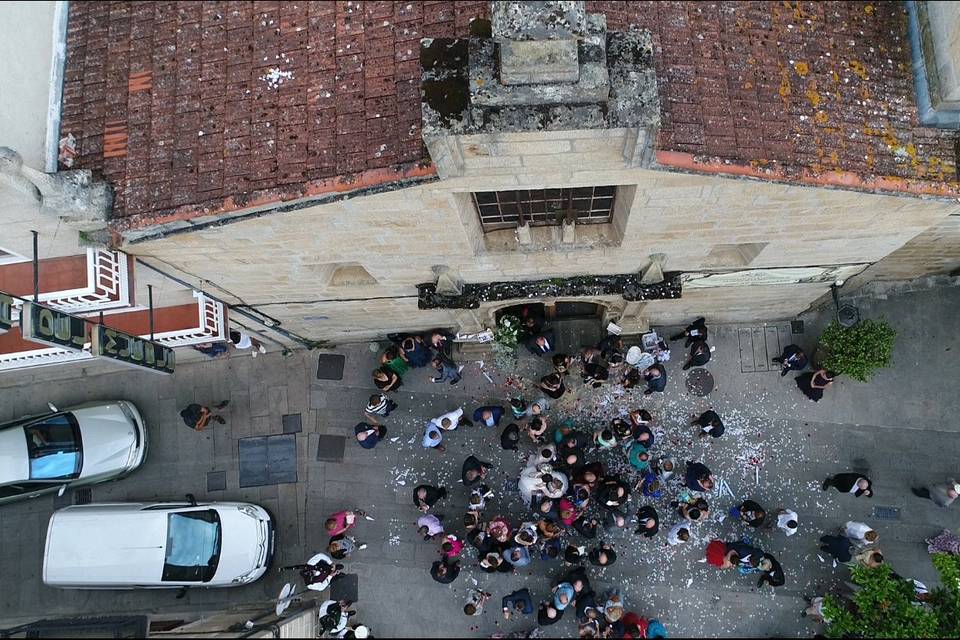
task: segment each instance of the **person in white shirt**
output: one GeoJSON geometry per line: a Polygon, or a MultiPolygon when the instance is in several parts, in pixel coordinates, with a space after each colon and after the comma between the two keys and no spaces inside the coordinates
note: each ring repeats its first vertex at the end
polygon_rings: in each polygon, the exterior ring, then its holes
{"type": "Polygon", "coordinates": [[[253,348],[252,353],[253,357],[257,357],[258,353],[266,353],[266,350],[262,343],[248,334],[238,330],[229,330],[229,344],[240,350],[245,350],[253,348]]]}
{"type": "Polygon", "coordinates": [[[864,546],[875,543],[878,539],[878,533],[866,524],[858,522],[848,521],[845,526],[844,533],[845,536],[858,544],[864,546]]]}
{"type": "Polygon", "coordinates": [[[682,521],[674,525],[667,534],[667,540],[669,544],[673,546],[683,544],[689,540],[689,523],[682,521]]]}
{"type": "Polygon", "coordinates": [[[444,431],[453,431],[461,424],[464,412],[463,408],[459,408],[455,410],[434,418],[429,421],[444,431]]]}
{"type": "Polygon", "coordinates": [[[778,528],[784,531],[787,536],[792,536],[797,532],[798,524],[798,516],[795,511],[788,509],[780,509],[777,513],[776,524],[778,528]]]}

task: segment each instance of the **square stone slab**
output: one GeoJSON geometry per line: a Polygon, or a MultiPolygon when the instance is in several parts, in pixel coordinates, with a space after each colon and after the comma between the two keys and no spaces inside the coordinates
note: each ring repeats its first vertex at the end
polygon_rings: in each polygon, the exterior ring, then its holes
{"type": "Polygon", "coordinates": [[[343,577],[335,579],[330,586],[330,598],[336,600],[348,600],[355,603],[358,599],[358,576],[355,574],[343,574],[343,577]]]}
{"type": "Polygon", "coordinates": [[[344,455],[346,438],[343,436],[322,435],[318,437],[318,443],[316,459],[319,461],[342,462],[344,455]]]}
{"type": "Polygon", "coordinates": [[[345,356],[338,354],[320,354],[318,360],[317,379],[342,380],[345,360],[345,356]]]}
{"type": "Polygon", "coordinates": [[[302,424],[301,413],[295,414],[282,415],[282,428],[284,434],[300,433],[302,430],[302,424]]]}
{"type": "Polygon", "coordinates": [[[239,479],[241,488],[284,483],[293,483],[297,481],[297,464],[296,435],[291,434],[260,437],[240,438],[239,443],[239,456],[240,460],[239,479]]]}
{"type": "Polygon", "coordinates": [[[207,491],[219,491],[227,489],[226,471],[212,471],[207,473],[207,491]]]}

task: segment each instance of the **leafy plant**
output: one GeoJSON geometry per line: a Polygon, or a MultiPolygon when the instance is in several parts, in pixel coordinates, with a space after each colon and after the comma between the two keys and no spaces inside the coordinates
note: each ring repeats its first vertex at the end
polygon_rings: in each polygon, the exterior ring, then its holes
{"type": "Polygon", "coordinates": [[[517,348],[519,337],[519,332],[521,324],[520,319],[515,316],[505,314],[499,318],[494,334],[494,339],[496,343],[508,348],[517,348]]]}
{"type": "Polygon", "coordinates": [[[942,588],[934,590],[931,595],[931,604],[938,618],[938,625],[943,637],[960,637],[960,556],[944,553],[933,554],[932,560],[940,576],[942,588]]]}
{"type": "Polygon", "coordinates": [[[896,332],[884,321],[864,320],[851,327],[847,328],[834,321],[825,329],[820,338],[819,345],[827,354],[820,364],[823,368],[837,373],[846,375],[863,382],[868,381],[875,369],[890,366],[896,332]]]}
{"type": "Polygon", "coordinates": [[[885,565],[873,568],[858,566],[851,570],[851,579],[860,589],[853,595],[851,607],[844,606],[835,596],[827,595],[824,601],[824,617],[827,621],[826,636],[832,638],[852,637],[873,638],[919,638],[960,637],[960,582],[960,564],[955,556],[938,554],[932,559],[945,586],[932,590],[926,604],[917,603],[913,582],[894,576],[890,567],[885,565]]]}

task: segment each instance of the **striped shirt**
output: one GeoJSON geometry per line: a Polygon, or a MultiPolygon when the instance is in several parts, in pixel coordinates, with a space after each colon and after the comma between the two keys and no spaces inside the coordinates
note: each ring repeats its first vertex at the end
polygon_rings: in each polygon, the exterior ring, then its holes
{"type": "Polygon", "coordinates": [[[388,400],[385,395],[379,394],[377,403],[369,403],[366,408],[366,412],[370,414],[382,415],[386,415],[386,411],[388,404],[388,400]]]}

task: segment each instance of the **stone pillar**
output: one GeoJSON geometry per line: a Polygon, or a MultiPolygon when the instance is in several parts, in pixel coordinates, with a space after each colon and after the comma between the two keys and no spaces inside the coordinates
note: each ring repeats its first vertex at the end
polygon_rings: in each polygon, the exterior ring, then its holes
{"type": "Polygon", "coordinates": [[[505,85],[571,83],[579,81],[580,74],[578,41],[585,33],[586,15],[584,1],[549,0],[545,1],[500,1],[491,3],[491,23],[493,39],[499,43],[499,63],[500,82],[505,85]]]}

